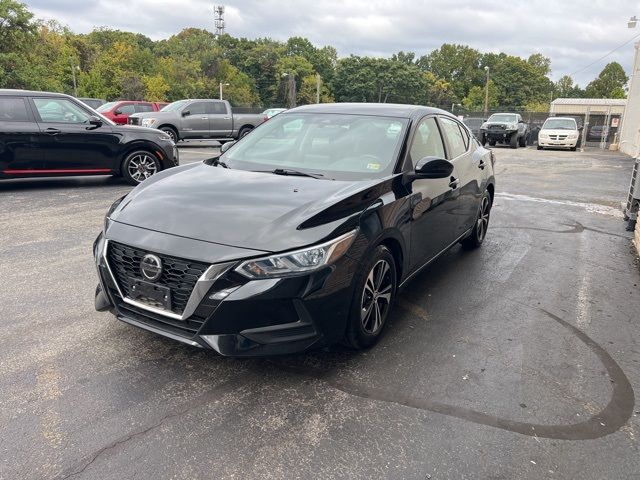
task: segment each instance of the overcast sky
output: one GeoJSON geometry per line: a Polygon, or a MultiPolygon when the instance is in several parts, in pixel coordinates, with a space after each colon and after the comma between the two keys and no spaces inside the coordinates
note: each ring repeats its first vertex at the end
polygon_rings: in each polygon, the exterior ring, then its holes
{"type": "MultiPolygon", "coordinates": [[[[399,50],[412,51],[420,56],[446,43],[466,44],[482,51],[504,52],[525,57],[538,51],[552,59],[552,79],[578,71],[635,35],[639,37],[606,58],[573,76],[582,86],[592,80],[609,61],[618,61],[630,73],[634,51],[634,43],[640,39],[640,24],[633,30],[627,28],[627,21],[632,14],[640,17],[640,3],[636,0],[471,0],[326,0],[225,0],[227,33],[248,38],[265,37],[284,40],[291,36],[305,36],[318,46],[329,44],[336,47],[340,56],[357,55],[389,56],[399,50]]],[[[213,30],[213,0],[26,0],[26,4],[40,18],[59,20],[76,32],[87,32],[96,27],[106,27],[143,33],[155,40],[168,37],[187,27],[198,27],[213,30]]]]}

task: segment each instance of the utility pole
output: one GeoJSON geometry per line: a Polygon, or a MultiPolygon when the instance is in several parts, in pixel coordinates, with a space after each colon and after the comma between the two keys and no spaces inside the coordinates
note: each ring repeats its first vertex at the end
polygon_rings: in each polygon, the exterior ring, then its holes
{"type": "Polygon", "coordinates": [[[484,68],[486,73],[485,88],[484,110],[484,115],[486,118],[488,114],[489,94],[489,84],[490,70],[489,66],[485,66],[484,68]]]}
{"type": "Polygon", "coordinates": [[[76,70],[77,68],[79,71],[79,66],[74,65],[74,63],[72,59],[71,62],[71,66],[73,85],[74,93],[74,97],[77,97],[78,93],[77,92],[76,70]]]}
{"type": "Polygon", "coordinates": [[[220,82],[219,85],[219,99],[222,100],[223,98],[223,86],[229,86],[229,83],[224,83],[220,82]]]}
{"type": "Polygon", "coordinates": [[[218,37],[224,34],[226,26],[224,18],[225,10],[225,5],[214,5],[213,9],[214,11],[214,16],[215,36],[218,37]]]}
{"type": "Polygon", "coordinates": [[[317,72],[316,77],[316,103],[319,104],[320,102],[320,96],[321,82],[321,78],[319,74],[317,72]]]}
{"type": "Polygon", "coordinates": [[[287,77],[288,81],[287,83],[287,87],[289,98],[289,108],[294,108],[296,105],[296,99],[297,95],[296,88],[296,83],[295,74],[291,73],[283,73],[281,77],[287,77]]]}

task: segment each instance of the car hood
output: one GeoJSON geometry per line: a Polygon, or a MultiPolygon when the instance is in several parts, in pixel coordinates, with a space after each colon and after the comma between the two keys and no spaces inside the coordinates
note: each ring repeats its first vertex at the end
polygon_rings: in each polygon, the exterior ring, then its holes
{"type": "Polygon", "coordinates": [[[385,182],[390,182],[393,178],[359,181],[336,181],[227,169],[200,163],[170,169],[155,175],[132,191],[111,215],[113,221],[159,232],[225,245],[269,252],[283,251],[312,244],[356,227],[360,214],[380,196],[381,192],[388,191],[385,182]]]}
{"type": "Polygon", "coordinates": [[[575,135],[579,133],[578,130],[558,129],[541,129],[539,133],[541,134],[554,135],[575,135]]]}
{"type": "Polygon", "coordinates": [[[117,124],[110,127],[115,131],[113,132],[128,133],[126,134],[136,133],[141,134],[152,135],[157,138],[160,132],[156,129],[145,127],[130,125],[121,125],[117,124]]]}
{"type": "Polygon", "coordinates": [[[152,112],[147,112],[131,114],[130,117],[141,118],[141,119],[146,118],[174,118],[177,116],[177,112],[173,111],[167,112],[156,111],[152,112]]]}

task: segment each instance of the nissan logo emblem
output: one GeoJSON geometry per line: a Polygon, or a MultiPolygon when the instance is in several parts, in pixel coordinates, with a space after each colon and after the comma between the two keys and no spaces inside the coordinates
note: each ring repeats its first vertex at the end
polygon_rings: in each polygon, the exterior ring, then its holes
{"type": "Polygon", "coordinates": [[[162,273],[162,263],[159,257],[155,255],[151,254],[146,254],[142,259],[140,263],[140,270],[144,278],[152,282],[153,282],[159,279],[162,273]]]}

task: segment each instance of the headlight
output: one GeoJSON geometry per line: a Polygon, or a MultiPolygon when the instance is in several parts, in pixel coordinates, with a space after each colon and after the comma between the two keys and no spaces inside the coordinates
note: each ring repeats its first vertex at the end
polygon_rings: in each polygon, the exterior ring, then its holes
{"type": "Polygon", "coordinates": [[[111,222],[110,218],[113,213],[124,199],[126,196],[126,194],[115,201],[110,207],[107,212],[105,216],[104,221],[103,231],[106,232],[107,228],[111,222]]]}
{"type": "Polygon", "coordinates": [[[568,136],[568,140],[569,139],[573,140],[578,138],[578,134],[571,134],[568,136]]]}
{"type": "Polygon", "coordinates": [[[169,142],[173,143],[173,141],[169,135],[164,133],[160,133],[162,134],[158,135],[158,139],[162,141],[169,142]]]}
{"type": "Polygon", "coordinates": [[[549,135],[545,133],[540,132],[539,135],[540,138],[548,138],[549,135]]]}
{"type": "Polygon", "coordinates": [[[141,122],[141,126],[146,127],[151,127],[156,121],[156,119],[154,118],[143,118],[141,122]]]}
{"type": "Polygon", "coordinates": [[[507,125],[507,129],[512,130],[514,130],[518,128],[517,124],[513,123],[514,124],[509,124],[507,125]]]}
{"type": "Polygon", "coordinates": [[[250,279],[258,279],[301,275],[321,268],[334,262],[342,256],[351,245],[356,235],[355,230],[323,244],[291,252],[274,255],[267,257],[245,261],[236,268],[237,272],[250,279]]]}
{"type": "Polygon", "coordinates": [[[488,125],[486,122],[482,124],[480,128],[483,129],[487,129],[488,125]]]}

